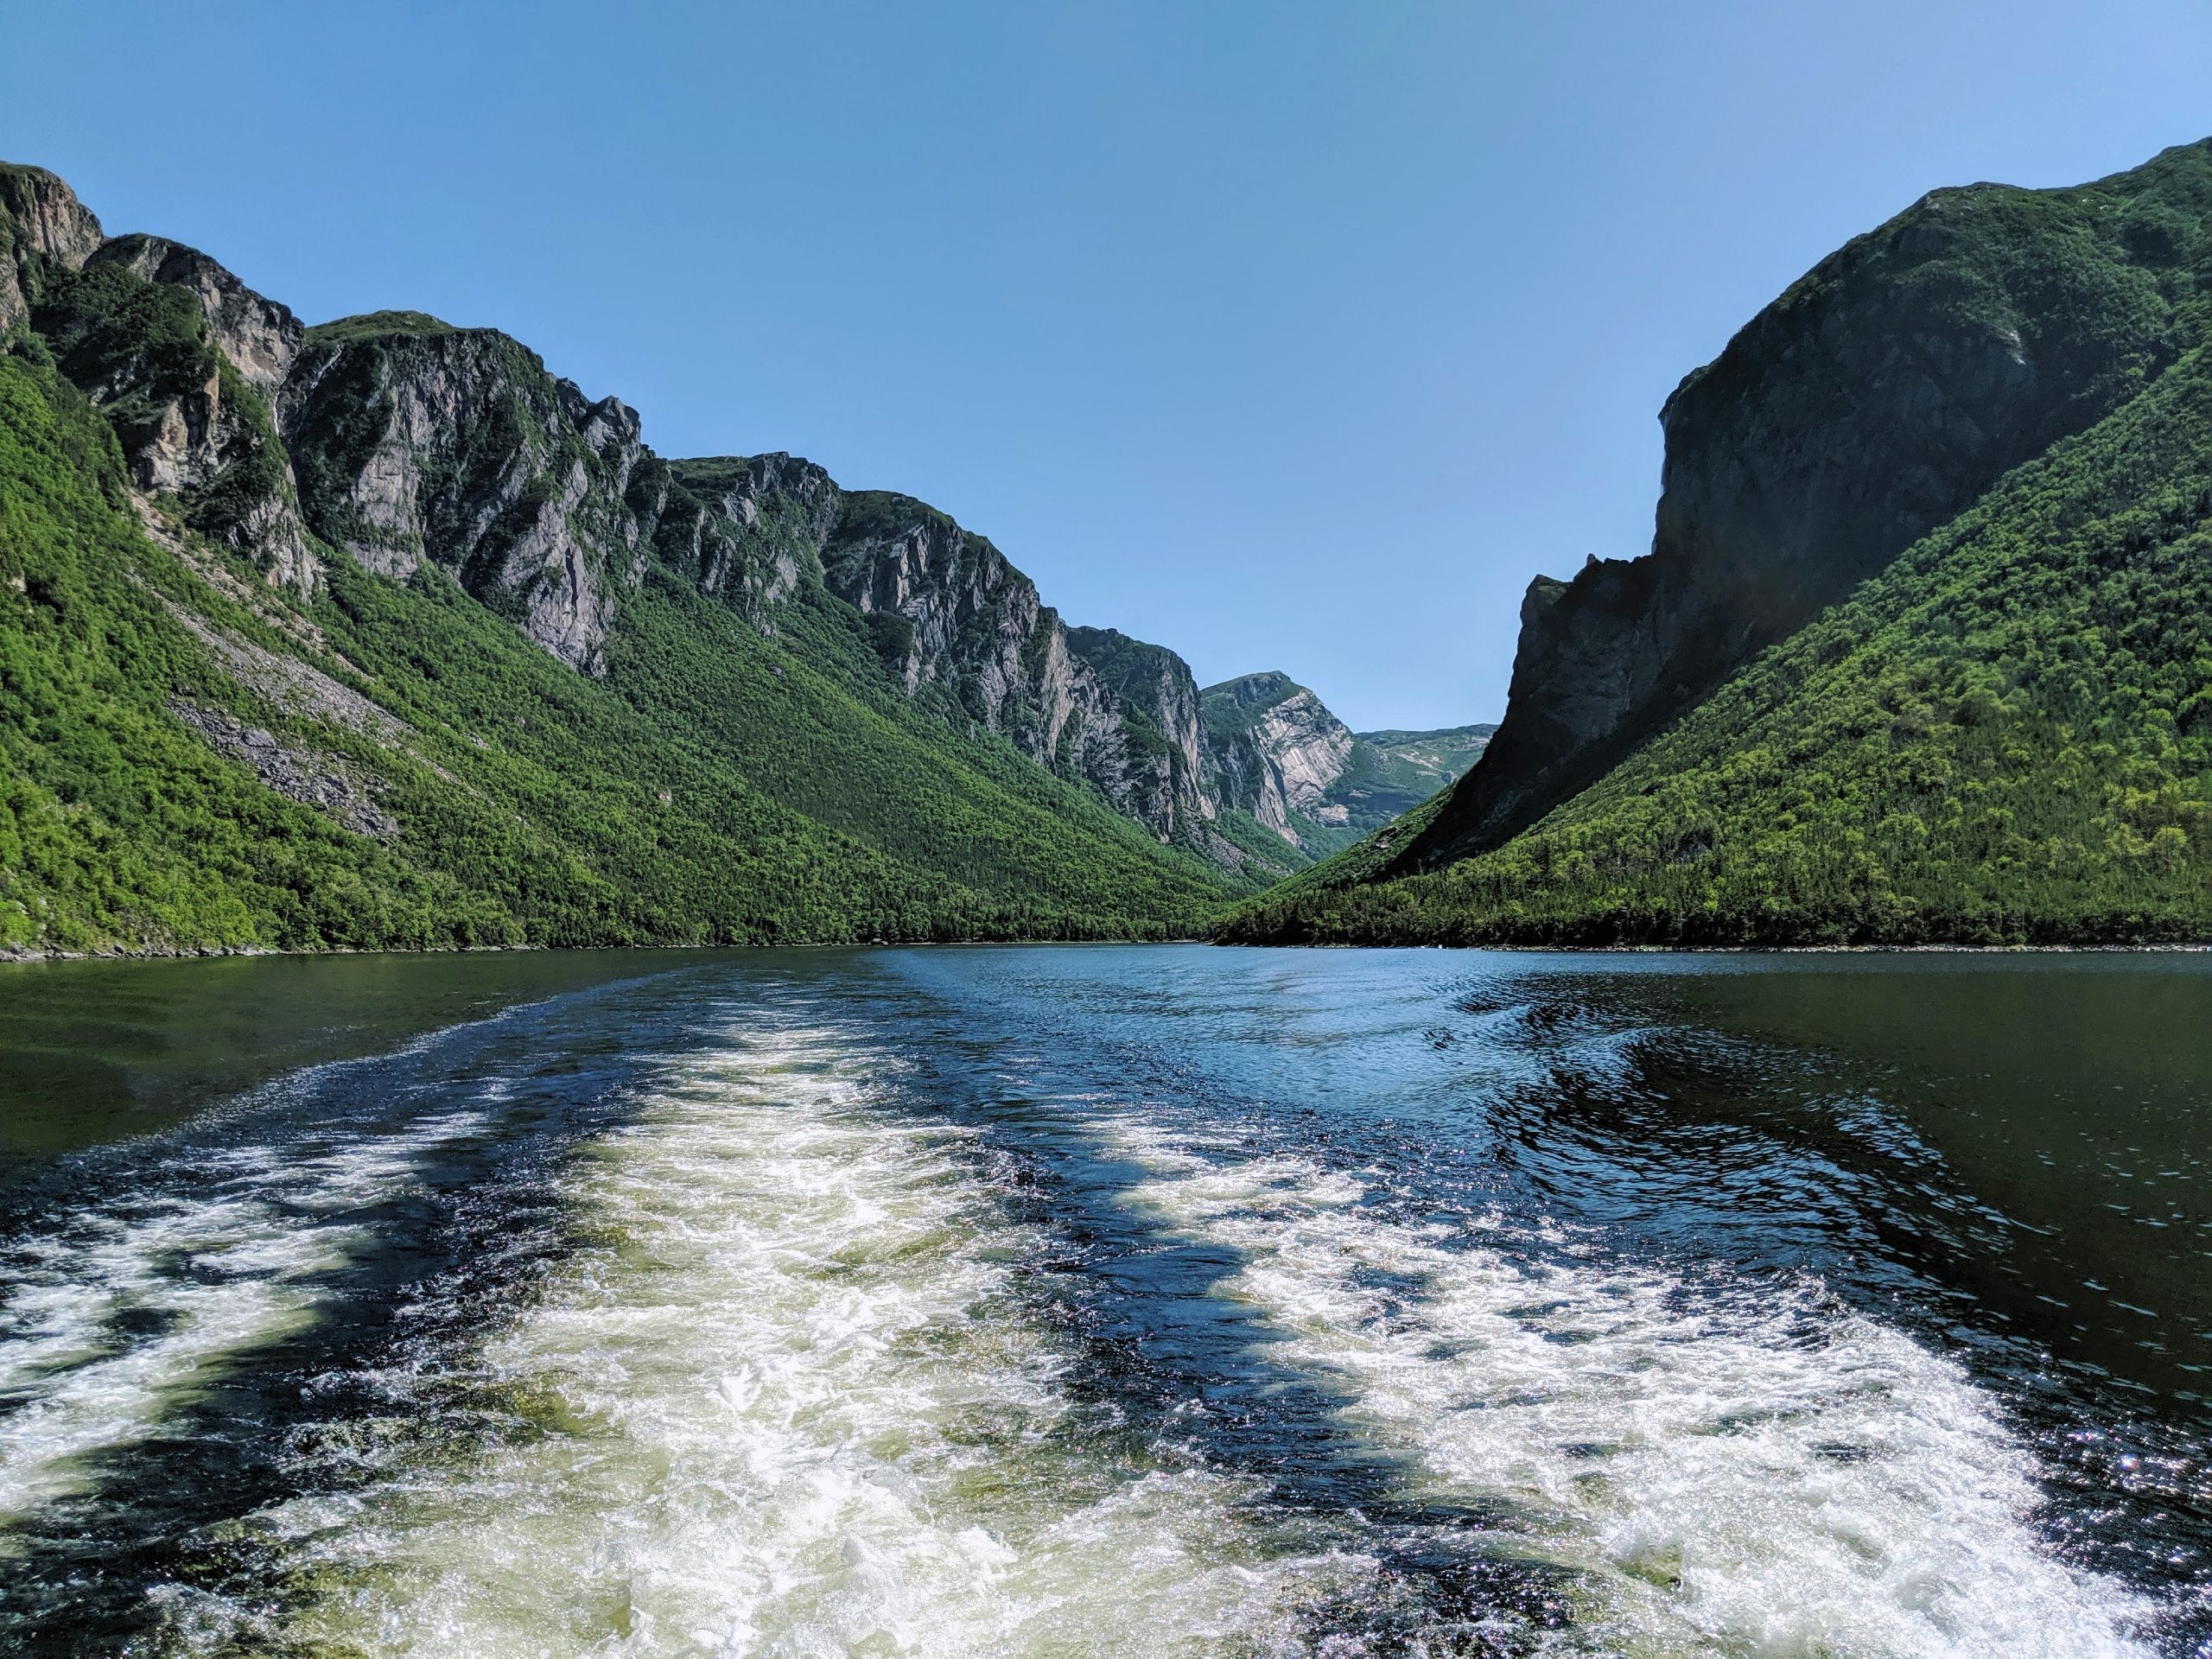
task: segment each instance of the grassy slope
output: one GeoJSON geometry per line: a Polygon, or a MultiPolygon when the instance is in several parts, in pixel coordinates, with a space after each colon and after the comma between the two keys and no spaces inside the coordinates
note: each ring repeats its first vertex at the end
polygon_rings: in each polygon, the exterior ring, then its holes
{"type": "Polygon", "coordinates": [[[206,579],[224,556],[205,546],[199,571],[143,535],[124,505],[122,466],[105,421],[50,369],[0,356],[0,945],[19,948],[370,947],[894,938],[1141,937],[1192,931],[1220,902],[1219,886],[1082,791],[1029,767],[996,740],[960,741],[843,673],[832,619],[811,657],[762,639],[729,612],[659,575],[625,604],[606,681],[572,674],[437,574],[393,584],[336,559],[312,613],[327,647],[296,645],[206,579]],[[402,825],[388,846],[264,788],[245,764],[219,757],[168,712],[176,697],[231,709],[297,751],[323,754],[366,784],[402,825]],[[364,691],[412,728],[397,741],[272,704],[239,680],[175,613],[179,607],[364,691]]]}
{"type": "Polygon", "coordinates": [[[1226,809],[1220,810],[1210,826],[1214,833],[1237,849],[1244,856],[1243,872],[1256,878],[1256,885],[1267,886],[1287,874],[1311,867],[1313,855],[1283,840],[1278,834],[1242,810],[1226,809]]]}
{"type": "Polygon", "coordinates": [[[1430,730],[1388,729],[1357,734],[1387,760],[1408,768],[1428,784],[1423,796],[1455,781],[1473,766],[1496,728],[1495,722],[1480,722],[1459,727],[1430,730]]]}
{"type": "Polygon", "coordinates": [[[1602,781],[1503,848],[1430,874],[1363,885],[1416,827],[1406,823],[1239,910],[1224,937],[1360,943],[1547,943],[2073,942],[2212,938],[2212,365],[2192,350],[2139,397],[2083,435],[2012,474],[1978,504],[1748,669],[1602,781]]]}

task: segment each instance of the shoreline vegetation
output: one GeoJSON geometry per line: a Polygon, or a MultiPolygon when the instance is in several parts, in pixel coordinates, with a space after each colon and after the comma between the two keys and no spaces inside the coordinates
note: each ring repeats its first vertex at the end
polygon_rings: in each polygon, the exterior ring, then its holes
{"type": "Polygon", "coordinates": [[[128,950],[0,952],[0,969],[67,962],[164,962],[286,957],[315,958],[351,956],[442,957],[578,953],[613,950],[682,954],[777,950],[852,950],[981,948],[1087,949],[1203,945],[1236,949],[1398,949],[1573,957],[1617,955],[1706,956],[2190,954],[2212,952],[2212,939],[2047,944],[1812,944],[1767,945],[1619,944],[1525,944],[1369,945],[1318,944],[1288,946],[1193,936],[1171,938],[882,940],[718,944],[577,945],[486,944],[401,950],[339,946],[299,949],[259,946],[128,950]]]}

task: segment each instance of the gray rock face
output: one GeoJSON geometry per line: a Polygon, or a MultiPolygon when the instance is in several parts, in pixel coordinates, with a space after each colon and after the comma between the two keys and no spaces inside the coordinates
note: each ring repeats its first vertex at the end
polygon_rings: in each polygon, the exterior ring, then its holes
{"type": "MultiPolygon", "coordinates": [[[[885,667],[909,696],[938,702],[952,719],[997,732],[1044,766],[1092,782],[1116,808],[1170,840],[1205,817],[1195,773],[1071,645],[1058,616],[994,546],[919,502],[888,494],[842,492],[819,466],[785,454],[664,461],[641,444],[636,416],[613,398],[594,403],[506,336],[404,315],[359,319],[307,333],[278,396],[279,417],[312,529],[372,571],[402,578],[426,561],[446,569],[564,663],[598,674],[618,598],[653,556],[775,636],[780,613],[810,583],[859,612],[885,667]]],[[[1185,712],[1184,739],[1195,748],[1195,713],[1185,712]]]]}
{"type": "MultiPolygon", "coordinates": [[[[270,442],[265,462],[270,476],[263,487],[241,493],[218,514],[200,514],[198,525],[258,563],[269,584],[312,594],[321,575],[321,563],[309,542],[299,510],[288,458],[270,442]]],[[[264,436],[257,422],[250,433],[241,421],[227,443],[216,446],[216,467],[205,474],[209,489],[220,486],[225,474],[234,466],[244,471],[261,461],[264,436]]]]}
{"type": "Polygon", "coordinates": [[[471,594],[511,617],[534,641],[581,671],[601,673],[615,588],[639,580],[644,528],[625,499],[633,472],[645,454],[635,415],[613,397],[591,402],[572,383],[550,376],[537,356],[494,330],[455,330],[424,319],[385,316],[355,321],[308,334],[278,399],[279,422],[299,479],[302,505],[315,532],[378,573],[403,577],[427,561],[452,572],[471,594]]]}
{"type": "Polygon", "coordinates": [[[69,187],[56,175],[38,168],[0,164],[0,334],[26,320],[41,275],[37,262],[48,261],[64,270],[78,270],[104,238],[99,219],[81,205],[69,187]]]}
{"type": "Polygon", "coordinates": [[[564,663],[598,674],[620,593],[639,582],[649,556],[731,606],[772,638],[783,611],[811,584],[860,613],[885,669],[909,696],[940,706],[950,719],[998,733],[1043,766],[1094,784],[1110,804],[1163,838],[1195,841],[1209,810],[1198,787],[1195,690],[1185,690],[1180,746],[1165,741],[1069,642],[1068,632],[1031,582],[988,541],[908,497],[842,491],[819,466],[785,454],[664,461],[641,444],[636,416],[613,398],[592,403],[513,340],[489,330],[454,330],[425,317],[358,319],[307,334],[278,397],[279,418],[312,529],[374,572],[403,578],[425,561],[442,568],[564,663]]]}
{"type": "Polygon", "coordinates": [[[1313,693],[1277,671],[1248,675],[1207,689],[1203,694],[1207,739],[1216,795],[1224,804],[1244,811],[1295,846],[1303,843],[1295,819],[1339,825],[1349,818],[1348,808],[1325,798],[1352,762],[1357,740],[1313,693]]]}
{"type": "Polygon", "coordinates": [[[1324,857],[1402,815],[1459,776],[1488,737],[1490,727],[1355,734],[1313,693],[1278,671],[1249,675],[1198,691],[1185,664],[1173,653],[1108,630],[1071,629],[1071,644],[1145,721],[1170,755],[1173,773],[1197,780],[1187,797],[1205,823],[1198,847],[1217,861],[1255,874],[1287,874],[1310,859],[1324,857]],[[1283,843],[1280,853],[1237,833],[1230,814],[1243,814],[1283,843]]]}
{"type": "Polygon", "coordinates": [[[1352,734],[1312,691],[1278,672],[1265,672],[1222,683],[1200,694],[1206,757],[1205,785],[1220,810],[1243,811],[1311,859],[1327,856],[1393,822],[1456,780],[1480,753],[1494,728],[1482,725],[1434,730],[1397,729],[1352,734]]]}
{"type": "Polygon", "coordinates": [[[989,543],[919,501],[882,493],[849,493],[821,556],[824,586],[868,619],[880,656],[912,696],[934,690],[976,723],[1006,736],[1017,748],[1052,770],[1091,781],[1116,810],[1146,825],[1163,840],[1195,837],[1206,813],[1194,774],[1177,764],[1180,753],[1075,648],[1057,613],[1044,604],[1033,583],[989,543]]]}
{"type": "Polygon", "coordinates": [[[1120,702],[1123,738],[1119,760],[1126,782],[1126,810],[1215,862],[1235,868],[1243,863],[1243,855],[1210,828],[1218,811],[1211,786],[1198,689],[1188,664],[1173,652],[1109,629],[1072,627],[1066,631],[1069,649],[1120,702]]]}
{"type": "Polygon", "coordinates": [[[135,234],[111,239],[99,246],[86,263],[119,264],[147,282],[182,288],[198,298],[213,344],[228,358],[248,384],[266,397],[281,386],[305,332],[289,308],[255,293],[225,268],[196,250],[158,238],[135,234]]]}
{"type": "Polygon", "coordinates": [[[137,236],[103,240],[98,221],[58,179],[34,168],[0,168],[0,215],[12,252],[0,290],[0,328],[13,320],[35,322],[56,351],[59,367],[111,419],[138,491],[178,498],[188,524],[255,560],[272,584],[311,590],[318,569],[296,507],[289,471],[261,394],[276,383],[299,327],[284,308],[260,297],[209,258],[177,245],[137,236]]]}
{"type": "Polygon", "coordinates": [[[353,833],[387,842],[397,838],[401,826],[340,757],[296,744],[288,746],[266,729],[249,726],[225,710],[180,699],[171,702],[170,713],[195,732],[217,753],[250,766],[265,786],[293,801],[321,808],[353,833]]]}
{"type": "Polygon", "coordinates": [[[2155,270],[2121,257],[2082,257],[2084,246],[2117,232],[2088,192],[2037,193],[1979,186],[1936,193],[1824,261],[1745,327],[1713,362],[1688,376],[1662,410],[1666,455],[1652,551],[1633,561],[1593,559],[1568,582],[1541,577],[1528,589],[1506,715],[1486,752],[1427,830],[1399,855],[1392,872],[1434,865],[1499,844],[1598,778],[1755,656],[1876,573],[1912,542],[1973,504],[2005,472],[2099,418],[2176,351],[2155,270]]]}
{"type": "Polygon", "coordinates": [[[1198,690],[1188,664],[1167,648],[1134,639],[1116,630],[1076,626],[1067,629],[1068,646],[1129,709],[1150,726],[1154,747],[1164,742],[1170,770],[1176,775],[1171,786],[1204,818],[1214,816],[1214,804],[1205,788],[1207,765],[1198,690]]]}
{"type": "Polygon", "coordinates": [[[775,633],[774,609],[794,596],[803,578],[821,579],[823,548],[835,529],[843,502],[842,493],[823,468],[788,454],[772,454],[749,458],[725,457],[662,462],[654,457],[640,468],[630,496],[633,512],[655,525],[654,547],[662,562],[690,576],[702,590],[740,608],[771,637],[775,633]]]}

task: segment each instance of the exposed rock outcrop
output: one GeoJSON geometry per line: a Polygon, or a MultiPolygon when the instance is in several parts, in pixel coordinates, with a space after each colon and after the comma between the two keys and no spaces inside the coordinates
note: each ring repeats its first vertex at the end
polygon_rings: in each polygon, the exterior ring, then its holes
{"type": "Polygon", "coordinates": [[[1487,726],[1353,734],[1311,691],[1280,672],[1269,671],[1224,682],[1201,693],[1206,788],[1221,810],[1244,813],[1309,857],[1322,857],[1389,823],[1458,779],[1479,753],[1492,728],[1487,726]]]}
{"type": "Polygon", "coordinates": [[[82,205],[65,181],[42,168],[0,163],[0,334],[26,321],[48,264],[61,270],[75,270],[99,246],[104,236],[98,219],[82,205]]]}
{"type": "Polygon", "coordinates": [[[10,318],[30,323],[63,373],[110,416],[138,491],[178,498],[188,524],[255,560],[272,584],[311,589],[317,568],[298,513],[289,468],[261,394],[276,384],[299,328],[289,312],[257,295],[211,259],[180,245],[140,236],[103,241],[98,223],[60,181],[35,168],[0,168],[0,209],[13,249],[6,286],[0,286],[0,327],[10,318]]]}
{"type": "Polygon", "coordinates": [[[1427,868],[1501,842],[1595,779],[1754,656],[1879,570],[1911,542],[1971,505],[2004,473],[2107,414],[2177,351],[2168,275],[2190,219],[2169,215],[2153,200],[2165,176],[2199,144],[2099,185],[2044,194],[1986,185],[1937,192],[1821,263],[1679,386],[1662,412],[1666,457],[1652,551],[1633,561],[1593,559],[1569,582],[1539,577],[1527,592],[1507,714],[1486,753],[1427,830],[1390,868],[1427,868]]]}
{"type": "Polygon", "coordinates": [[[588,400],[573,383],[550,375],[537,355],[496,330],[454,328],[414,314],[382,314],[309,331],[278,399],[279,421],[299,479],[302,505],[315,533],[378,573],[403,577],[427,561],[450,571],[472,594],[505,614],[546,650],[584,672],[600,673],[616,588],[639,579],[644,529],[626,499],[632,473],[645,454],[636,415],[615,398],[588,400]]]}
{"type": "Polygon", "coordinates": [[[868,619],[878,653],[912,696],[934,690],[960,714],[1004,736],[1041,765],[1090,781],[1116,809],[1168,840],[1197,836],[1209,810],[1183,752],[1071,644],[1069,632],[1029,579],[1009,563],[995,546],[926,505],[901,495],[870,492],[849,494],[821,556],[824,585],[868,619]]]}
{"type": "Polygon", "coordinates": [[[170,711],[179,721],[199,734],[216,753],[250,766],[265,786],[285,798],[321,809],[353,833],[385,842],[399,834],[399,822],[376,800],[373,791],[356,777],[344,758],[296,743],[288,744],[264,728],[250,726],[225,710],[181,699],[171,702],[170,711]]]}
{"type": "Polygon", "coordinates": [[[199,301],[213,344],[226,356],[247,383],[266,397],[282,385],[305,330],[289,308],[255,293],[220,264],[194,249],[159,238],[134,233],[105,242],[85,263],[119,264],[146,282],[183,289],[199,301]]]}
{"type": "Polygon", "coordinates": [[[819,466],[786,454],[663,461],[640,442],[636,416],[613,397],[594,402],[507,336],[407,314],[351,320],[308,332],[279,397],[280,419],[315,531],[376,573],[403,578],[425,561],[442,568],[562,660],[588,673],[605,671],[604,645],[620,592],[638,583],[650,556],[776,636],[781,612],[810,586],[857,611],[881,665],[908,696],[938,706],[951,721],[997,732],[1043,766],[1092,783],[1114,807],[1163,837],[1203,846],[1194,691],[1187,693],[1179,742],[1168,741],[1071,645],[1059,617],[994,545],[924,504],[899,495],[842,491],[819,466]]]}
{"type": "Polygon", "coordinates": [[[1190,666],[1174,652],[1108,628],[1071,627],[1066,632],[1070,648],[1125,705],[1133,747],[1149,758],[1154,789],[1179,825],[1188,828],[1216,817],[1217,806],[1210,785],[1198,691],[1190,666]]]}
{"type": "Polygon", "coordinates": [[[1325,798],[1351,762],[1356,739],[1313,693],[1276,671],[1248,675],[1208,688],[1203,694],[1209,750],[1219,798],[1296,845],[1302,844],[1295,820],[1340,825],[1348,817],[1344,807],[1325,798]]]}
{"type": "Polygon", "coordinates": [[[655,524],[654,546],[663,563],[689,576],[702,590],[738,607],[772,636],[774,608],[794,596],[803,579],[821,580],[823,548],[836,528],[844,495],[823,468],[805,460],[779,453],[752,457],[719,457],[663,462],[654,456],[640,467],[631,491],[631,505],[641,521],[655,524]]]}

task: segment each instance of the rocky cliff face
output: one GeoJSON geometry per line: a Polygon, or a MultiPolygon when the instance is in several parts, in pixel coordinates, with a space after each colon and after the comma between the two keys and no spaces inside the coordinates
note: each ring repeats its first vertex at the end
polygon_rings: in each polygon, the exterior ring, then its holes
{"type": "Polygon", "coordinates": [[[879,655],[911,696],[937,695],[952,713],[1003,735],[1042,765],[1093,783],[1115,807],[1166,838],[1205,846],[1202,824],[1211,813],[1185,754],[1071,641],[1070,632],[1030,582],[992,545],[922,503],[893,493],[849,494],[821,556],[823,584],[868,619],[879,655]]]}
{"type": "Polygon", "coordinates": [[[0,289],[0,329],[28,323],[63,372],[111,416],[137,488],[148,496],[174,496],[188,524],[253,558],[273,584],[311,589],[316,566],[297,507],[292,477],[263,395],[278,383],[300,328],[289,312],[257,295],[214,262],[188,248],[143,237],[104,239],[99,223],[60,181],[34,168],[0,168],[0,213],[13,255],[0,289]]]}
{"type": "Polygon", "coordinates": [[[60,178],[38,168],[0,164],[0,334],[28,321],[31,302],[49,270],[73,271],[80,267],[105,238],[99,221],[60,178]]]}
{"type": "Polygon", "coordinates": [[[198,301],[213,344],[230,360],[247,383],[266,397],[282,385],[306,331],[289,308],[254,292],[221,265],[196,250],[158,238],[134,233],[104,242],[86,263],[122,266],[145,282],[182,289],[198,301]]]}
{"type": "Polygon", "coordinates": [[[1199,693],[1190,667],[1176,652],[1108,628],[1071,627],[1067,632],[1070,648],[1121,701],[1131,729],[1132,746],[1150,757],[1160,796],[1174,804],[1183,827],[1214,819],[1217,810],[1205,744],[1199,693]]]}
{"type": "Polygon", "coordinates": [[[1255,673],[1198,691],[1185,663],[1173,652],[1109,630],[1071,629],[1070,644],[1141,718],[1152,744],[1165,747],[1174,778],[1196,779],[1190,798],[1208,827],[1204,849],[1220,862],[1236,862],[1249,874],[1286,874],[1390,822],[1461,775],[1486,740],[1490,727],[1354,734],[1308,690],[1278,672],[1255,673]]]}
{"type": "Polygon", "coordinates": [[[642,444],[637,416],[616,397],[594,400],[547,371],[537,355],[496,330],[458,329],[418,314],[380,314],[312,330],[296,355],[277,404],[285,439],[300,470],[307,512],[318,535],[378,573],[402,577],[426,561],[452,573],[473,595],[507,614],[545,650],[586,673],[600,673],[619,594],[639,581],[650,554],[773,634],[775,611],[805,579],[821,580],[821,549],[837,522],[844,497],[823,468],[787,455],[667,461],[642,444]]]}
{"type": "Polygon", "coordinates": [[[297,471],[304,510],[316,534],[378,573],[403,577],[427,561],[450,571],[472,594],[505,614],[547,651],[584,672],[600,672],[617,588],[639,580],[644,529],[625,497],[644,452],[636,415],[613,397],[591,401],[572,383],[550,375],[536,355],[496,330],[456,329],[411,314],[384,314],[308,332],[278,398],[279,422],[297,471]]]}
{"type": "Polygon", "coordinates": [[[653,524],[656,552],[671,568],[686,575],[703,590],[742,611],[772,638],[775,608],[795,595],[803,580],[821,581],[823,549],[837,524],[844,496],[823,467],[785,454],[748,458],[725,457],[662,462],[650,456],[633,480],[630,500],[641,521],[653,524]]]}
{"type": "Polygon", "coordinates": [[[1249,675],[1208,688],[1203,694],[1209,748],[1218,797],[1295,845],[1302,845],[1298,821],[1335,826],[1348,821],[1348,808],[1328,796],[1352,761],[1357,740],[1313,692],[1276,671],[1249,675]]]}
{"type": "Polygon", "coordinates": [[[1205,762],[1203,784],[1221,810],[1247,814],[1309,859],[1326,857],[1400,817],[1458,779],[1478,756],[1494,728],[1484,725],[1436,730],[1399,729],[1354,734],[1308,690],[1275,671],[1226,681],[1201,693],[1205,762]]]}
{"type": "MultiPolygon", "coordinates": [[[[202,253],[155,236],[109,238],[60,180],[35,168],[0,168],[0,333],[54,361],[111,419],[149,521],[164,513],[254,559],[273,583],[311,594],[322,556],[335,553],[394,580],[432,565],[577,671],[603,676],[622,601],[655,561],[776,638],[802,602],[848,607],[892,685],[958,729],[996,732],[1043,767],[1091,784],[1116,809],[1165,840],[1233,868],[1248,855],[1213,831],[1212,770],[1190,670],[1173,653],[1107,630],[1071,630],[994,544],[910,497],[843,490],[819,466],[785,454],[667,461],[642,443],[638,417],[616,397],[592,399],[511,337],[413,313],[382,313],[309,328],[202,253]]],[[[1294,757],[1266,772],[1276,797],[1305,776],[1294,757]]]]}
{"type": "Polygon", "coordinates": [[[886,670],[910,697],[932,702],[951,719],[999,733],[1042,766],[1093,783],[1116,809],[1173,840],[1205,817],[1194,779],[1148,738],[1131,709],[1068,644],[1065,627],[1030,582],[988,542],[909,497],[842,491],[820,467],[785,454],[664,461],[641,444],[636,416],[613,397],[594,402],[507,336],[409,315],[360,318],[308,333],[285,380],[277,407],[317,535],[378,573],[403,577],[424,560],[440,565],[563,661],[598,674],[620,593],[640,580],[649,554],[744,613],[768,636],[804,585],[816,586],[859,613],[886,670]]]}
{"type": "Polygon", "coordinates": [[[1428,830],[1399,856],[1395,870],[1427,867],[1499,843],[1593,780],[1763,649],[1777,641],[1984,493],[1999,475],[2107,413],[2177,353],[2172,280],[2203,206],[2177,200],[2201,190],[2201,144],[2095,187],[2042,194],[1987,185],[1938,192],[1822,262],[1732,339],[1719,358],[1685,379],[1662,411],[1666,456],[1652,551],[1634,561],[1594,559],[1569,582],[1540,578],[1528,590],[1507,714],[1487,752],[1428,830]]]}

